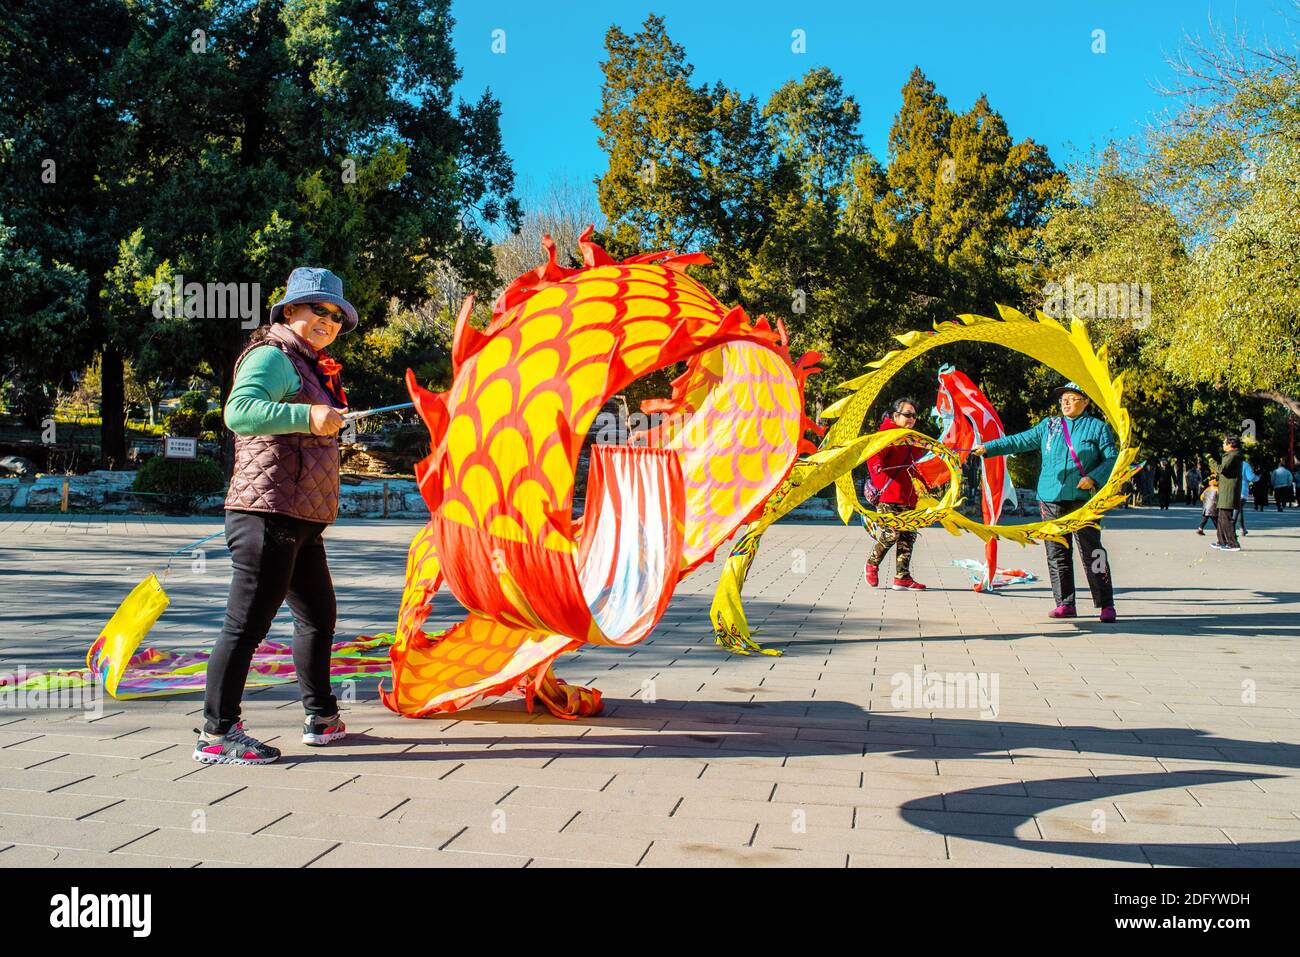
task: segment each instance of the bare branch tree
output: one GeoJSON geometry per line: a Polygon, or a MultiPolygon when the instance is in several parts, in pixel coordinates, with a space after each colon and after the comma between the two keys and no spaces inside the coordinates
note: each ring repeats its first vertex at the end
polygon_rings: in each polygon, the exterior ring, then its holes
{"type": "MultiPolygon", "coordinates": [[[[541,239],[549,234],[557,246],[557,257],[561,264],[575,265],[581,262],[578,240],[581,233],[590,224],[603,231],[605,222],[597,201],[594,185],[565,177],[550,181],[545,189],[531,201],[525,201],[525,209],[520,230],[499,240],[494,247],[498,273],[503,282],[507,284],[526,271],[536,268],[545,259],[541,239]]],[[[525,196],[530,194],[525,184],[525,196]]]]}

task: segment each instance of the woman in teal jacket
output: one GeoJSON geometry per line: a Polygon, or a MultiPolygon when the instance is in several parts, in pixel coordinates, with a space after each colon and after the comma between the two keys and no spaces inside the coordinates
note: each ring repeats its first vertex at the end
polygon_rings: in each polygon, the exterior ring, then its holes
{"type": "MultiPolygon", "coordinates": [[[[1090,402],[1077,383],[1071,382],[1053,391],[1063,415],[1047,417],[1025,432],[995,439],[973,449],[978,455],[997,456],[1038,450],[1042,456],[1037,491],[1043,520],[1058,519],[1080,508],[1107,479],[1119,454],[1113,433],[1102,419],[1086,414],[1090,402]]],[[[1101,543],[1100,527],[1088,527],[1075,532],[1094,604],[1099,608],[1102,623],[1117,620],[1108,557],[1101,543]]],[[[1049,541],[1045,543],[1051,583],[1056,602],[1051,618],[1071,618],[1076,616],[1072,537],[1068,536],[1064,545],[1049,541]]]]}

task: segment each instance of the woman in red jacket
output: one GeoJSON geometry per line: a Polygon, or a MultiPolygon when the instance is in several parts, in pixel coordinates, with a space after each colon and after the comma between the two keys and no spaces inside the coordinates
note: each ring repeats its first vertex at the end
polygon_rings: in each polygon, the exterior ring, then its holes
{"type": "MultiPolygon", "coordinates": [[[[909,444],[892,445],[867,461],[870,475],[867,480],[878,492],[876,511],[884,513],[896,513],[914,509],[917,503],[917,495],[912,478],[920,478],[915,465],[926,453],[925,449],[909,444]]],[[[925,586],[911,578],[910,563],[917,534],[881,527],[877,542],[866,563],[865,578],[869,586],[876,587],[879,581],[879,565],[890,548],[896,546],[896,571],[892,586],[893,590],[924,590],[925,586]]],[[[914,429],[918,415],[917,402],[905,396],[895,400],[880,426],[879,432],[902,428],[914,429]]]]}

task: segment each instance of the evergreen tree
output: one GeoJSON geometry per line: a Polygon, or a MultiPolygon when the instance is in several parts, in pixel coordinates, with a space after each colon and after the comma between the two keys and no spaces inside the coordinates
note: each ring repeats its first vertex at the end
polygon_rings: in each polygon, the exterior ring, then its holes
{"type": "Polygon", "coordinates": [[[709,251],[718,269],[712,281],[725,297],[731,296],[747,255],[756,248],[766,225],[764,195],[769,176],[766,132],[757,103],[719,84],[695,86],[690,82],[693,72],[683,48],[668,36],[663,18],[651,15],[633,37],[612,26],[606,35],[601,106],[594,120],[600,131],[599,143],[609,156],[608,167],[598,184],[599,203],[610,227],[606,237],[611,254],[620,255],[670,248],[685,251],[709,251]]]}
{"type": "MultiPolygon", "coordinates": [[[[494,222],[513,229],[519,222],[512,167],[501,146],[498,103],[487,93],[474,103],[453,103],[453,86],[460,77],[451,43],[450,0],[410,0],[381,4],[366,0],[142,0],[127,7],[107,3],[72,24],[31,10],[17,21],[18,39],[3,48],[5,76],[16,76],[50,51],[87,49],[85,68],[65,78],[57,64],[21,89],[11,112],[29,155],[58,132],[65,115],[84,108],[87,122],[104,113],[94,135],[96,165],[71,152],[77,173],[67,181],[94,198],[75,205],[85,219],[47,207],[39,211],[69,233],[63,260],[46,253],[42,262],[68,261],[85,273],[89,339],[103,353],[104,456],[121,462],[122,358],[131,354],[146,374],[186,374],[203,366],[226,392],[248,328],[240,316],[157,315],[154,282],[260,284],[262,319],[293,265],[324,264],[342,275],[348,295],[371,326],[383,321],[393,300],[412,304],[427,297],[439,269],[450,267],[475,289],[490,290],[496,279],[486,228],[494,222]],[[58,113],[39,107],[42,98],[68,104],[58,113]]],[[[14,249],[31,248],[41,215],[14,220],[14,249]]],[[[365,335],[342,338],[336,348],[346,363],[369,347],[365,335]]]]}
{"type": "Polygon", "coordinates": [[[0,374],[17,388],[17,401],[29,425],[53,412],[53,386],[70,384],[69,371],[82,368],[99,348],[104,349],[104,393],[117,401],[117,413],[104,415],[103,434],[106,454],[119,463],[124,460],[122,354],[98,299],[104,275],[115,257],[122,211],[120,158],[116,151],[116,136],[125,120],[106,85],[105,75],[126,47],[131,28],[127,8],[111,0],[54,0],[40,3],[13,0],[0,18],[0,273],[0,296],[6,303],[6,317],[0,325],[0,374]]]}

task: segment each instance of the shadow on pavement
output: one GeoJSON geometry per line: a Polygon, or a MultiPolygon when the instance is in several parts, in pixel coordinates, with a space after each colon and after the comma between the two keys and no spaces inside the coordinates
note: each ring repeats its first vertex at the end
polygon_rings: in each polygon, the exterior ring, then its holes
{"type": "MultiPolygon", "coordinates": [[[[664,702],[652,706],[633,701],[609,701],[608,716],[570,723],[543,714],[529,726],[600,727],[602,733],[590,736],[531,734],[524,740],[494,735],[441,737],[437,723],[424,734],[393,736],[365,733],[348,738],[349,752],[353,747],[407,745],[412,749],[401,753],[315,753],[291,758],[291,763],[328,768],[331,761],[374,762],[376,774],[395,773],[402,763],[432,761],[449,763],[548,756],[561,764],[566,758],[709,759],[883,754],[918,761],[917,774],[932,774],[934,760],[1003,760],[1020,749],[1048,748],[1104,755],[1207,761],[1206,769],[1037,778],[945,792],[937,776],[934,793],[905,801],[898,810],[902,819],[917,827],[947,836],[1012,846],[1024,851],[1087,857],[1114,862],[1193,863],[1207,853],[1261,852],[1300,856],[1300,840],[1227,844],[1116,843],[1100,837],[1095,841],[1021,840],[1015,830],[1045,812],[1079,803],[1111,800],[1143,792],[1280,778],[1266,768],[1300,769],[1300,746],[1225,738],[1194,729],[1153,726],[1119,730],[1086,725],[1055,726],[987,720],[876,714],[843,701],[791,701],[756,703],[724,701],[664,702]],[[938,744],[935,737],[987,738],[987,743],[960,747],[938,744]],[[1261,765],[1259,773],[1212,768],[1215,761],[1261,765]],[[681,728],[675,731],[645,729],[647,721],[681,728]],[[641,726],[618,733],[621,719],[641,726]]],[[[447,716],[447,726],[467,722],[477,726],[519,718],[518,707],[493,706],[447,716]]],[[[1279,858],[1279,867],[1300,864],[1297,858],[1279,858]]],[[[1028,768],[1036,759],[1021,756],[1028,768]]]]}

